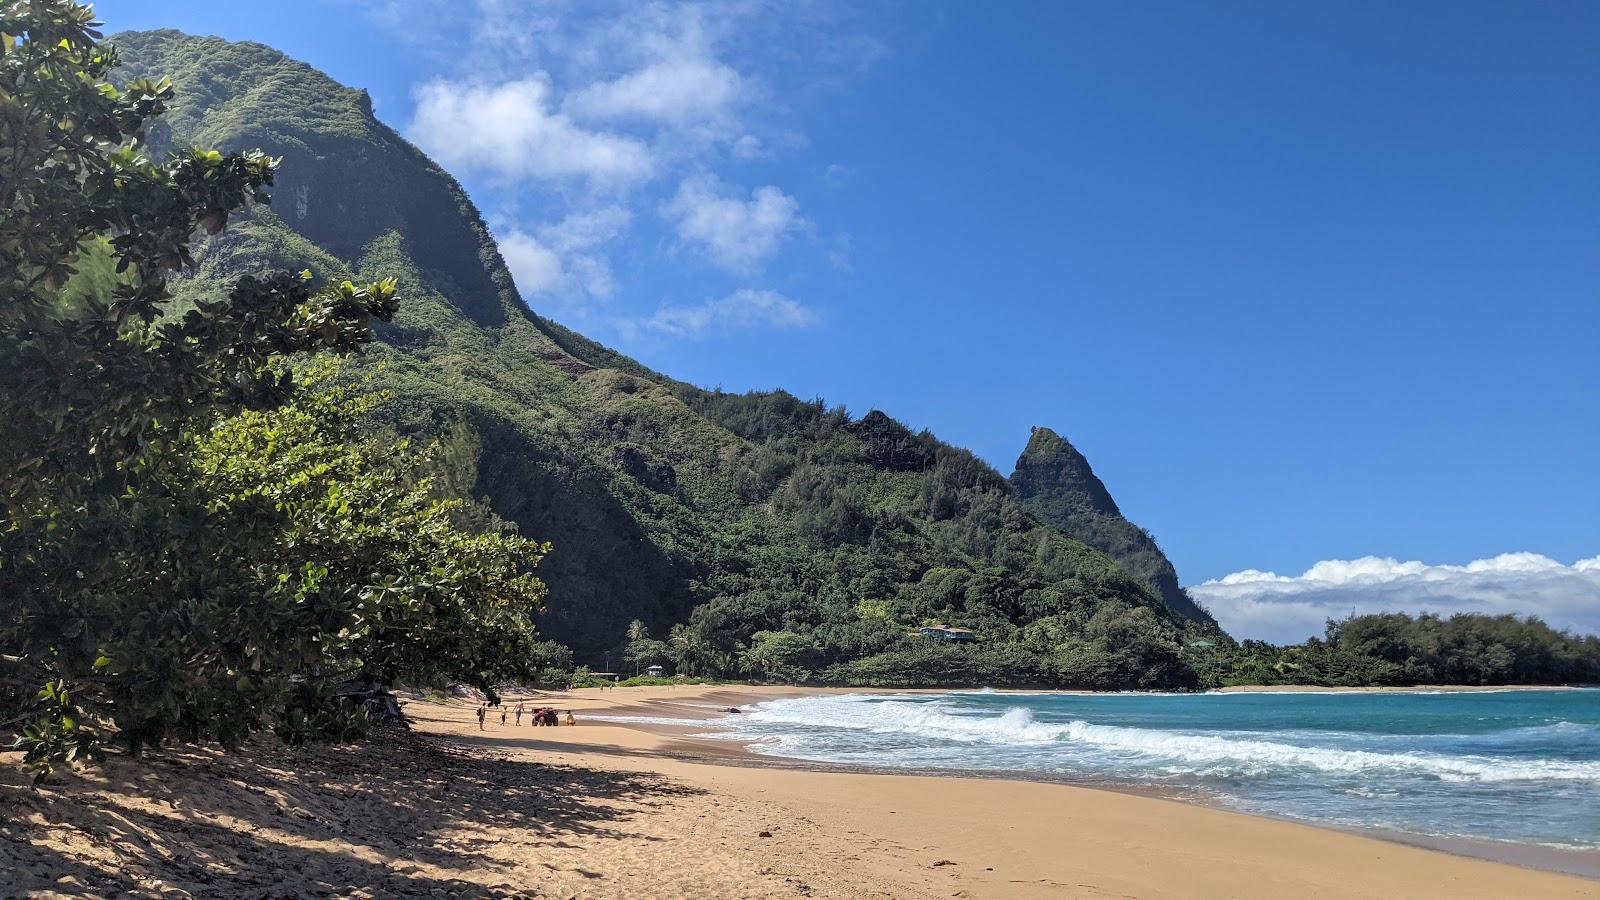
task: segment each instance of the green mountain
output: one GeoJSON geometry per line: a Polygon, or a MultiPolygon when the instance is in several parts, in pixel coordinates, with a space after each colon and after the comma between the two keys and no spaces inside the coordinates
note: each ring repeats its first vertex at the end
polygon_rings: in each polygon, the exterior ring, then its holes
{"type": "Polygon", "coordinates": [[[1087,458],[1065,439],[1049,428],[1035,427],[1010,479],[1022,506],[1041,521],[1113,558],[1125,572],[1144,581],[1159,594],[1168,606],[1187,618],[1214,625],[1214,621],[1181,587],[1174,567],[1149,533],[1125,518],[1102,481],[1096,476],[1087,458]]]}
{"type": "Polygon", "coordinates": [[[180,296],[215,294],[243,274],[306,269],[326,278],[396,276],[404,299],[400,315],[361,365],[394,397],[383,413],[402,432],[447,436],[452,480],[527,535],[556,545],[540,571],[553,593],[540,629],[593,662],[621,643],[628,621],[641,618],[659,638],[676,625],[670,649],[681,670],[817,676],[859,682],[963,681],[1095,684],[1185,684],[1194,678],[1177,657],[1192,636],[1215,627],[1196,623],[1108,556],[1031,517],[1010,482],[971,453],[909,430],[876,410],[862,418],[781,392],[733,395],[676,382],[532,312],[524,305],[480,216],[454,179],[372,114],[369,98],[266,46],[157,31],[117,35],[124,77],[169,74],[178,90],[177,108],[153,143],[259,149],[284,158],[271,206],[242,219],[203,246],[197,270],[176,289],[180,296]],[[957,648],[914,630],[935,621],[975,628],[978,642],[957,648]]]}

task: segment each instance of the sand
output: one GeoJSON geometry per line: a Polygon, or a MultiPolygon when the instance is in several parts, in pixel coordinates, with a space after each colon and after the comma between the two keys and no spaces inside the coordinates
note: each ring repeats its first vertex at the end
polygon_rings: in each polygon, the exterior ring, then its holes
{"type": "Polygon", "coordinates": [[[118,896],[270,897],[337,896],[740,898],[1407,897],[1495,898],[1600,897],[1600,883],[1172,801],[1055,784],[807,770],[766,764],[733,745],[586,719],[589,712],[631,712],[679,718],[771,696],[763,689],[673,687],[583,691],[539,701],[578,711],[578,728],[519,728],[492,715],[481,732],[468,703],[409,702],[415,728],[360,745],[299,751],[263,744],[232,758],[206,750],[166,750],[142,762],[120,759],[31,793],[10,769],[0,782],[0,896],[118,896]]]}

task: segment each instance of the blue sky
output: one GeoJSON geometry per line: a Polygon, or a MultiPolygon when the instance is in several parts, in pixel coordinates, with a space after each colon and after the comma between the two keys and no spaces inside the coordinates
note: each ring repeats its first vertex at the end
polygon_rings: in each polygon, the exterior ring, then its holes
{"type": "Polygon", "coordinates": [[[1545,555],[1571,576],[1567,600],[1600,609],[1600,572],[1571,565],[1600,551],[1600,7],[1590,2],[860,4],[737,2],[692,5],[383,0],[234,4],[109,0],[96,6],[110,30],[167,26],[272,44],[374,94],[376,112],[458,174],[491,223],[530,305],[683,380],[735,390],[781,387],[865,412],[874,407],[976,451],[1007,473],[1034,424],[1056,428],[1086,453],[1130,516],[1157,534],[1188,584],[1250,570],[1297,577],[1320,561],[1380,557],[1456,566],[1517,551],[1545,555]]]}

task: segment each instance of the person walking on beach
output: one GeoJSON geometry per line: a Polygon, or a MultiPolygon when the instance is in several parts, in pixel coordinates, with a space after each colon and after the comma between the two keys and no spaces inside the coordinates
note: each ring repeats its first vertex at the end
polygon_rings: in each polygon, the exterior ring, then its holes
{"type": "Polygon", "coordinates": [[[507,709],[502,706],[501,713],[501,723],[503,727],[506,724],[508,712],[507,709]]]}
{"type": "Polygon", "coordinates": [[[520,726],[522,717],[524,712],[523,704],[519,700],[519,703],[515,710],[515,717],[516,725],[520,726]]]}
{"type": "Polygon", "coordinates": [[[477,709],[476,713],[480,730],[484,730],[487,711],[487,705],[480,705],[477,709]]]}

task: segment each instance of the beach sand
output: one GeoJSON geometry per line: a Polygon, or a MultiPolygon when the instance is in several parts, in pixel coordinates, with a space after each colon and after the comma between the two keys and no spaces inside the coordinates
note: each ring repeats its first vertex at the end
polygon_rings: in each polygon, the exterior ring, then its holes
{"type": "Polygon", "coordinates": [[[768,764],[729,742],[699,741],[661,729],[594,722],[589,713],[624,713],[683,718],[790,692],[740,687],[668,687],[577,691],[534,700],[577,712],[577,728],[502,727],[495,712],[480,732],[470,703],[408,702],[415,727],[359,745],[298,751],[263,743],[236,757],[195,749],[163,751],[141,762],[119,759],[32,793],[10,768],[0,780],[0,895],[262,897],[367,896],[649,898],[1074,898],[1342,897],[1600,898],[1600,883],[1173,801],[1077,787],[1002,780],[818,771],[768,764]]]}

